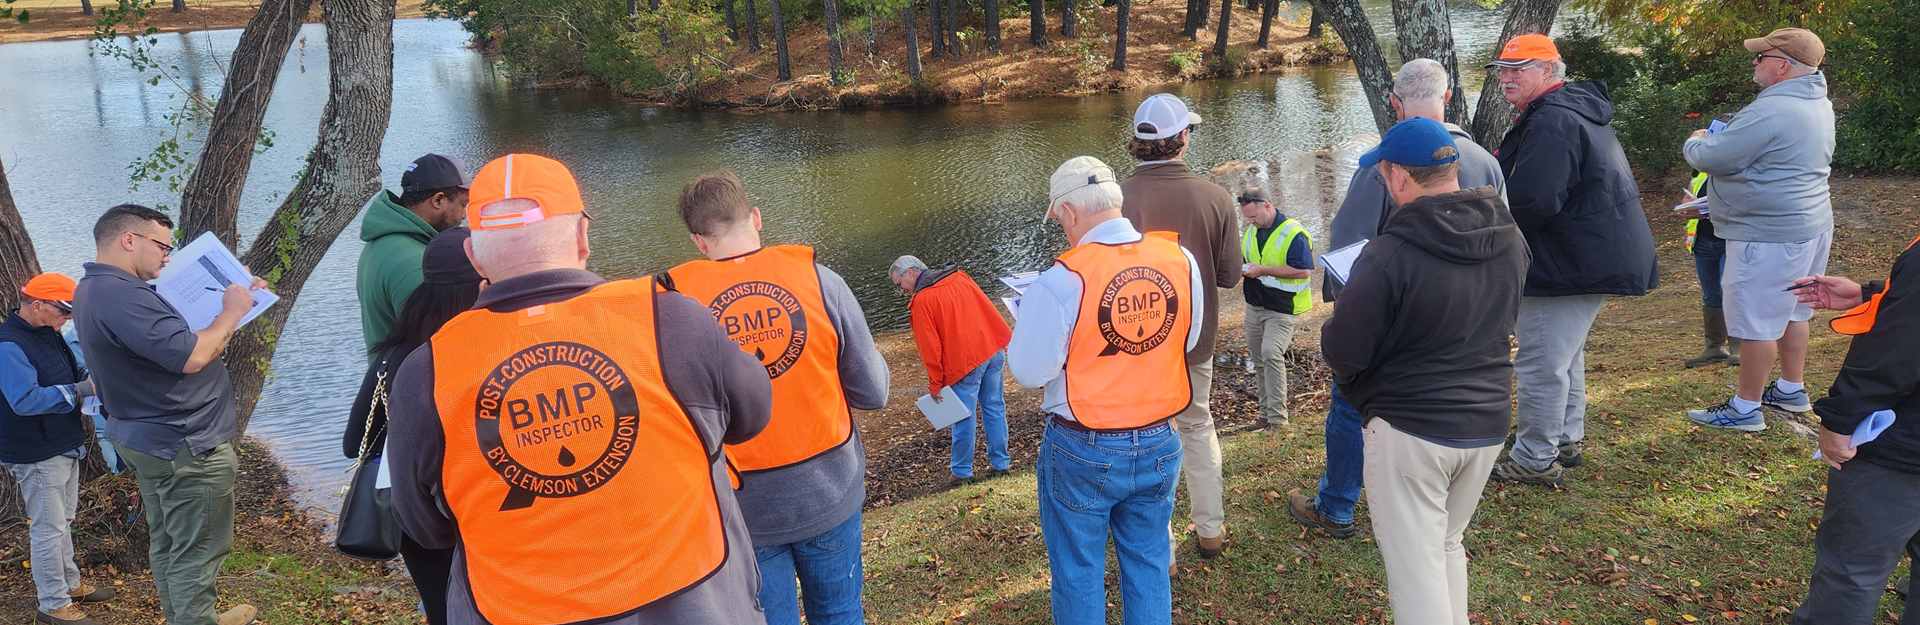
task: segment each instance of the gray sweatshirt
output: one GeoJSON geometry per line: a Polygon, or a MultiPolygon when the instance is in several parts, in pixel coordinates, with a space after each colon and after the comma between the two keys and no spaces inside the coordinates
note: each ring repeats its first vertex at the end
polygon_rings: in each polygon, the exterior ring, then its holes
{"type": "MultiPolygon", "coordinates": [[[[756,546],[765,547],[788,544],[815,537],[847,521],[864,506],[866,460],[857,427],[850,441],[838,448],[793,466],[742,475],[737,497],[756,546]]],[[[889,395],[889,373],[887,363],[876,347],[860,305],[844,279],[826,267],[816,264],[827,314],[839,339],[838,370],[845,395],[851,407],[868,410],[883,408],[889,395]]]]}
{"type": "MultiPolygon", "coordinates": [[[[764,367],[725,335],[705,306],[675,292],[655,295],[657,332],[662,376],[710,448],[714,484],[728,485],[727,471],[719,446],[745,442],[761,432],[771,414],[772,392],[764,367]]],[[[434,396],[433,346],[428,343],[410,354],[393,379],[389,407],[389,469],[392,476],[394,508],[407,537],[433,550],[460,547],[460,526],[448,510],[441,478],[447,441],[434,396]]],[[[703,625],[713,623],[761,623],[765,617],[758,603],[759,574],[750,537],[733,490],[717,488],[727,543],[727,559],[711,577],[684,591],[662,599],[637,612],[601,623],[605,625],[703,625]]],[[[569,299],[605,282],[599,276],[580,270],[551,270],[515,277],[490,285],[475,306],[503,313],[569,299]]],[[[466,570],[466,553],[462,547],[455,552],[447,594],[448,622],[453,625],[484,625],[487,621],[477,612],[466,570]]],[[[645,465],[633,465],[626,470],[645,470],[645,465]]]]}
{"type": "Polygon", "coordinates": [[[1688,139],[1682,149],[1687,163],[1710,176],[1705,188],[1712,208],[1709,215],[1717,236],[1727,240],[1755,242],[1802,242],[1831,231],[1833,225],[1828,180],[1835,147],[1835,117],[1823,74],[1819,73],[1787,80],[1764,89],[1754,101],[1737,113],[1725,129],[1710,137],[1688,139]]]}
{"type": "MultiPolygon", "coordinates": [[[[1353,176],[1344,199],[1329,227],[1327,252],[1381,235],[1392,211],[1396,208],[1376,167],[1358,169],[1353,176]]],[[[1457,161],[1460,166],[1459,183],[1462,190],[1487,185],[1495,187],[1503,211],[1506,204],[1506,182],[1495,157],[1476,143],[1466,131],[1451,123],[1445,123],[1461,156],[1457,161]]],[[[1334,302],[1344,285],[1333,279],[1325,279],[1323,283],[1323,300],[1334,302]]]]}

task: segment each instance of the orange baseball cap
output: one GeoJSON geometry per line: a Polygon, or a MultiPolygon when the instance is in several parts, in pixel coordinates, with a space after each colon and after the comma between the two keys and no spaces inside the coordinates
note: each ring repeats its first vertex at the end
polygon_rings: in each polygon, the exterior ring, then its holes
{"type": "Polygon", "coordinates": [[[76,281],[69,277],[58,273],[42,273],[29,280],[22,288],[22,293],[31,298],[65,304],[70,309],[76,287],[76,281]]]}
{"type": "Polygon", "coordinates": [[[467,220],[471,230],[486,230],[516,227],[567,214],[586,213],[575,179],[566,167],[553,159],[531,154],[511,154],[494,160],[483,167],[473,178],[467,208],[467,220]],[[506,199],[524,199],[534,201],[539,207],[518,213],[482,216],[483,208],[506,199]]]}
{"type": "Polygon", "coordinates": [[[1515,37],[1507,42],[1496,59],[1484,66],[1488,68],[1501,67],[1513,68],[1524,67],[1532,63],[1541,61],[1552,62],[1561,58],[1553,41],[1545,35],[1535,34],[1528,34],[1515,37]]]}

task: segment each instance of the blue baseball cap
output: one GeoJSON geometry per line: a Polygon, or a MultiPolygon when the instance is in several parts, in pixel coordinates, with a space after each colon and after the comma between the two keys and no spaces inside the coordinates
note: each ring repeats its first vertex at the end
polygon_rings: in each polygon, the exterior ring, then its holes
{"type": "Polygon", "coordinates": [[[1437,166],[1453,162],[1458,159],[1458,150],[1451,134],[1440,122],[1422,117],[1415,117],[1397,123],[1383,136],[1381,144],[1359,158],[1360,168],[1371,168],[1384,161],[1404,166],[1417,167],[1437,166]]]}

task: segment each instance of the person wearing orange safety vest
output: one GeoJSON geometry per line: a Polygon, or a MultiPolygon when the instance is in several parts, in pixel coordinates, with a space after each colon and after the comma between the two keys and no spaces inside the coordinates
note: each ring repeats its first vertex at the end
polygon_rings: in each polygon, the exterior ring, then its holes
{"type": "Polygon", "coordinates": [[[761,623],[765,618],[754,597],[758,581],[747,528],[730,481],[721,446],[751,441],[766,426],[773,396],[764,368],[736,349],[703,306],[648,279],[607,281],[585,270],[590,220],[572,176],[560,163],[534,155],[510,154],[480,169],[470,189],[468,254],[489,284],[473,308],[455,318],[407,358],[393,379],[389,399],[389,462],[395,510],[406,534],[428,548],[456,548],[447,597],[447,621],[454,625],[658,624],[761,623]]]}
{"type": "Polygon", "coordinates": [[[1126,624],[1171,623],[1171,537],[1167,531],[1182,454],[1181,441],[1169,422],[1193,402],[1185,358],[1200,342],[1204,282],[1197,262],[1171,232],[1139,233],[1121,213],[1123,195],[1112,170],[1096,158],[1084,156],[1067,161],[1052,174],[1048,216],[1057,220],[1073,246],[1027,288],[1018,307],[1006,364],[1016,382],[1027,388],[1044,387],[1041,408],[1049,414],[1037,463],[1039,516],[1051,574],[1052,621],[1072,625],[1106,623],[1105,565],[1108,536],[1112,537],[1120,568],[1120,594],[1126,624]]]}
{"type": "MultiPolygon", "coordinates": [[[[1715,235],[1707,206],[1678,210],[1677,215],[1688,219],[1684,239],[1686,249],[1692,257],[1702,294],[1702,312],[1705,347],[1699,355],[1682,361],[1686,368],[1696,368],[1723,362],[1738,367],[1740,360],[1740,338],[1729,336],[1722,301],[1721,277],[1726,261],[1726,242],[1715,235]]],[[[1709,175],[1700,172],[1690,181],[1682,202],[1691,202],[1702,196],[1709,175]]]]}
{"type": "Polygon", "coordinates": [[[677,207],[696,247],[707,257],[672,268],[664,279],[678,291],[705,305],[740,352],[753,355],[771,378],[776,408],[765,431],[752,441],[727,446],[727,456],[739,476],[739,500],[751,533],[761,574],[759,597],[769,625],[800,625],[802,596],[807,621],[815,625],[856,625],[864,622],[862,602],[861,511],[865,501],[866,458],[849,408],[882,409],[889,394],[887,364],[874,344],[859,303],[842,277],[816,262],[813,249],[799,245],[760,245],[761,212],[750,204],[739,181],[731,172],[716,170],[684,186],[677,207]]]}
{"type": "MultiPolygon", "coordinates": [[[[1854,336],[1839,372],[1827,394],[1811,406],[1823,425],[1819,433],[1820,454],[1828,464],[1825,505],[1814,542],[1816,558],[1806,598],[1793,613],[1791,624],[1864,623],[1875,620],[1882,594],[1904,551],[1914,558],[1920,545],[1920,237],[1895,259],[1888,280],[1861,285],[1841,277],[1817,276],[1796,280],[1798,300],[1819,309],[1848,310],[1830,323],[1833,331],[1854,336]],[[1863,422],[1890,418],[1892,423],[1867,443],[1859,440],[1863,422]]],[[[1920,601],[1908,592],[1905,613],[1910,624],[1920,612],[1920,601]]]]}

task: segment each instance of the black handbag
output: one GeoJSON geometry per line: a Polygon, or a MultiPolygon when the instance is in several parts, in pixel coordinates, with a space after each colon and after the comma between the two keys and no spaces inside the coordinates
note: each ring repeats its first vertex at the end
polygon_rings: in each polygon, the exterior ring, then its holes
{"type": "MultiPolygon", "coordinates": [[[[357,461],[349,470],[353,472],[340,512],[335,547],[343,554],[360,560],[389,561],[399,557],[402,533],[391,505],[391,489],[376,488],[380,464],[384,460],[373,447],[373,442],[381,438],[376,432],[375,416],[385,413],[387,400],[387,360],[383,358],[376,373],[378,377],[372,395],[372,401],[365,417],[366,425],[357,461]]],[[[378,430],[385,431],[385,420],[380,420],[378,430]]]]}

